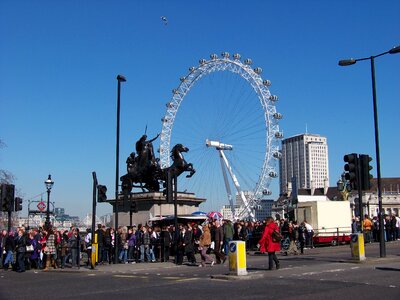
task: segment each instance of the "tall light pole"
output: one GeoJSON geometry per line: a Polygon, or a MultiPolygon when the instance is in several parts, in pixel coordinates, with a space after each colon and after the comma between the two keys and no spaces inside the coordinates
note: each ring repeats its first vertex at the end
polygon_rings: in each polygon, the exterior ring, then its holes
{"type": "Polygon", "coordinates": [[[118,75],[117,78],[118,83],[117,100],[117,109],[116,142],[116,166],[115,189],[115,210],[114,208],[115,216],[115,225],[114,238],[115,254],[114,261],[116,265],[118,262],[118,245],[117,241],[118,229],[118,205],[119,183],[119,149],[120,127],[120,98],[121,86],[121,82],[126,82],[126,78],[122,75],[118,75]]]}
{"type": "Polygon", "coordinates": [[[44,183],[46,187],[47,191],[47,203],[46,218],[44,226],[46,230],[50,229],[51,228],[50,215],[50,196],[51,190],[54,184],[54,183],[51,178],[51,176],[49,173],[48,178],[44,183]]]}
{"type": "Polygon", "coordinates": [[[379,137],[378,117],[377,106],[376,88],[375,77],[375,66],[374,61],[376,57],[382,56],[386,54],[395,54],[400,52],[400,46],[398,46],[393,48],[388,51],[375,55],[368,57],[357,59],[352,59],[340,60],[338,64],[341,66],[347,66],[355,64],[357,61],[370,60],[371,66],[372,85],[373,99],[374,122],[375,134],[376,161],[377,169],[377,179],[378,197],[379,217],[380,239],[380,257],[386,257],[386,252],[384,235],[383,216],[384,214],[382,206],[381,181],[380,160],[379,137]]]}

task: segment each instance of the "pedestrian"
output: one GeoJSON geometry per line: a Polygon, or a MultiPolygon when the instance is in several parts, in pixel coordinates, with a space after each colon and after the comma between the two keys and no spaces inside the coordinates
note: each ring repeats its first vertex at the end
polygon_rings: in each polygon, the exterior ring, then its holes
{"type": "Polygon", "coordinates": [[[305,220],[304,219],[304,223],[306,228],[306,247],[313,248],[314,248],[313,238],[314,234],[314,231],[312,226],[305,220]]]}
{"type": "Polygon", "coordinates": [[[7,236],[7,231],[3,229],[0,235],[0,267],[1,269],[3,267],[3,263],[5,259],[6,255],[5,248],[5,244],[7,236]]]}
{"type": "Polygon", "coordinates": [[[98,262],[101,264],[103,264],[104,248],[104,229],[102,225],[103,224],[97,224],[97,229],[95,232],[95,234],[97,234],[98,252],[98,262]]]}
{"type": "Polygon", "coordinates": [[[121,231],[120,229],[118,236],[119,244],[118,248],[119,250],[119,262],[122,263],[127,264],[128,262],[128,248],[129,248],[127,239],[128,235],[127,231],[127,227],[121,227],[121,231]]]}
{"type": "Polygon", "coordinates": [[[184,240],[183,241],[184,251],[187,257],[188,262],[193,265],[196,264],[196,259],[194,253],[193,231],[193,230],[189,222],[188,224],[185,228],[184,240]]]}
{"type": "Polygon", "coordinates": [[[234,229],[230,220],[224,220],[223,228],[224,236],[224,245],[223,243],[224,253],[227,254],[228,254],[228,252],[229,242],[233,240],[234,233],[234,229]]]}
{"type": "Polygon", "coordinates": [[[143,235],[143,241],[144,249],[146,256],[146,261],[149,262],[155,262],[155,258],[153,250],[153,245],[152,247],[151,241],[152,229],[147,227],[148,226],[144,226],[142,227],[143,235]]]}
{"type": "Polygon", "coordinates": [[[145,260],[145,247],[143,243],[143,235],[142,224],[138,224],[138,229],[136,232],[136,247],[137,247],[139,251],[138,255],[139,257],[138,262],[144,262],[145,260]]]}
{"type": "Polygon", "coordinates": [[[296,243],[296,242],[298,239],[298,230],[297,221],[291,221],[289,222],[288,231],[288,236],[290,241],[289,248],[285,253],[286,255],[295,254],[293,255],[298,255],[298,249],[296,243]]]}
{"type": "Polygon", "coordinates": [[[45,261],[45,266],[44,270],[48,271],[50,266],[52,266],[55,270],[56,268],[56,263],[55,265],[56,257],[56,237],[52,228],[47,229],[46,241],[46,245],[44,249],[44,253],[46,256],[45,261]]]}
{"type": "Polygon", "coordinates": [[[304,254],[305,243],[306,237],[306,228],[304,222],[303,222],[299,225],[298,230],[298,238],[300,246],[300,253],[303,254],[304,254]]]}
{"type": "Polygon", "coordinates": [[[264,230],[264,232],[258,244],[261,252],[263,253],[268,251],[269,265],[268,271],[273,269],[273,265],[275,262],[276,269],[280,269],[280,263],[275,253],[276,251],[280,251],[280,241],[275,240],[273,237],[273,233],[275,232],[279,232],[279,228],[274,221],[272,217],[267,217],[266,220],[266,226],[264,230]]]}
{"type": "Polygon", "coordinates": [[[32,268],[37,269],[39,268],[39,260],[40,250],[38,247],[39,244],[38,243],[35,238],[35,233],[32,231],[30,231],[29,234],[29,239],[30,243],[33,247],[33,251],[29,253],[29,264],[32,268]]]}
{"type": "Polygon", "coordinates": [[[70,249],[68,243],[69,238],[68,237],[68,230],[64,231],[62,235],[60,244],[61,248],[60,254],[61,268],[64,269],[67,261],[71,256],[70,249]]]}
{"type": "Polygon", "coordinates": [[[220,220],[214,220],[214,252],[216,259],[216,263],[218,264],[225,263],[226,259],[226,255],[222,253],[222,248],[224,240],[224,236],[223,229],[220,224],[220,220]]]}
{"type": "Polygon", "coordinates": [[[136,263],[137,259],[137,250],[135,254],[136,242],[136,226],[132,226],[134,227],[128,229],[128,242],[127,240],[128,246],[128,262],[131,262],[132,264],[136,263]]]}
{"type": "Polygon", "coordinates": [[[208,262],[213,266],[215,262],[214,261],[207,253],[207,251],[211,244],[211,236],[209,224],[207,224],[203,226],[203,232],[199,240],[199,249],[201,257],[201,263],[198,267],[205,267],[206,263],[208,262]]]}
{"type": "Polygon", "coordinates": [[[91,259],[92,261],[92,233],[90,228],[87,228],[86,233],[87,231],[87,233],[84,240],[87,256],[88,257],[87,262],[87,266],[91,266],[92,264],[91,259]]]}
{"type": "Polygon", "coordinates": [[[372,241],[372,230],[373,224],[368,215],[369,214],[365,214],[363,222],[364,233],[365,239],[364,243],[371,243],[372,241]]]}
{"type": "Polygon", "coordinates": [[[11,231],[6,236],[4,247],[5,254],[5,258],[3,264],[3,266],[4,270],[8,270],[8,269],[11,263],[11,267],[13,266],[14,262],[14,256],[15,242],[14,233],[15,232],[11,231]]]}
{"type": "Polygon", "coordinates": [[[72,232],[72,234],[68,241],[68,248],[70,249],[71,253],[72,268],[80,268],[80,256],[79,252],[80,248],[80,243],[79,230],[76,228],[74,228],[72,232]]]}
{"type": "Polygon", "coordinates": [[[170,232],[168,227],[167,226],[163,226],[162,229],[160,236],[161,242],[161,261],[164,262],[168,262],[169,260],[170,253],[172,242],[172,237],[171,232],[170,232]]]}
{"type": "Polygon", "coordinates": [[[15,242],[16,254],[16,262],[17,260],[16,271],[19,272],[25,272],[25,257],[27,242],[27,238],[22,228],[18,228],[18,235],[15,242]]]}
{"type": "Polygon", "coordinates": [[[179,224],[178,232],[174,233],[176,234],[176,240],[175,242],[177,246],[176,259],[175,263],[178,265],[182,265],[183,261],[184,251],[184,239],[186,228],[182,225],[184,224],[179,224]]]}

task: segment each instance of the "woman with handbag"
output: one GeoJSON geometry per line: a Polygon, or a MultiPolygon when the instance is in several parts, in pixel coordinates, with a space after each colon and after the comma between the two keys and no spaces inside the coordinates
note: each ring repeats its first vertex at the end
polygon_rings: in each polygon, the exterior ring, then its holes
{"type": "Polygon", "coordinates": [[[278,241],[273,238],[274,232],[278,232],[279,234],[279,228],[274,221],[272,217],[267,217],[266,220],[266,225],[262,236],[258,243],[259,249],[260,247],[260,252],[265,253],[263,252],[268,252],[269,262],[269,266],[268,270],[273,270],[273,266],[274,262],[276,266],[276,270],[280,268],[280,264],[278,258],[277,258],[275,253],[276,251],[280,251],[280,241],[278,241]]]}

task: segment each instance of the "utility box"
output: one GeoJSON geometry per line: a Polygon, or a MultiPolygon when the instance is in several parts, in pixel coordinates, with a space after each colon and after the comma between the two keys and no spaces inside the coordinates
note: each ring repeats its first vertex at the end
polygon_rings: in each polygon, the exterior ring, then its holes
{"type": "Polygon", "coordinates": [[[229,244],[229,270],[231,275],[236,275],[240,276],[243,275],[247,275],[246,256],[246,245],[244,241],[230,241],[229,244]]]}
{"type": "Polygon", "coordinates": [[[365,254],[364,241],[364,237],[362,233],[353,233],[355,234],[351,234],[351,239],[350,243],[351,247],[351,251],[353,260],[358,261],[362,261],[366,260],[365,254]]]}

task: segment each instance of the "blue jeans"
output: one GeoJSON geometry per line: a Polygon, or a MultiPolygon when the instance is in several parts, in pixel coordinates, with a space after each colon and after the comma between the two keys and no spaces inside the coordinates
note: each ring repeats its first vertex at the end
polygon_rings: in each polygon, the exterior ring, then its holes
{"type": "Polygon", "coordinates": [[[143,245],[138,246],[140,247],[140,262],[144,262],[145,246],[143,245]]]}
{"type": "Polygon", "coordinates": [[[228,255],[229,251],[229,242],[232,241],[232,238],[225,238],[223,247],[224,249],[225,256],[226,255],[228,255]]]}
{"type": "Polygon", "coordinates": [[[14,262],[13,251],[9,250],[10,251],[7,251],[6,257],[4,261],[4,266],[5,266],[9,263],[13,264],[14,262]]]}
{"type": "Polygon", "coordinates": [[[146,255],[147,261],[155,261],[155,256],[153,250],[151,246],[145,246],[146,250],[145,253],[146,251],[146,255]]]}
{"type": "Polygon", "coordinates": [[[119,256],[119,260],[125,263],[127,262],[127,256],[128,250],[126,249],[122,249],[120,252],[119,256]]]}

